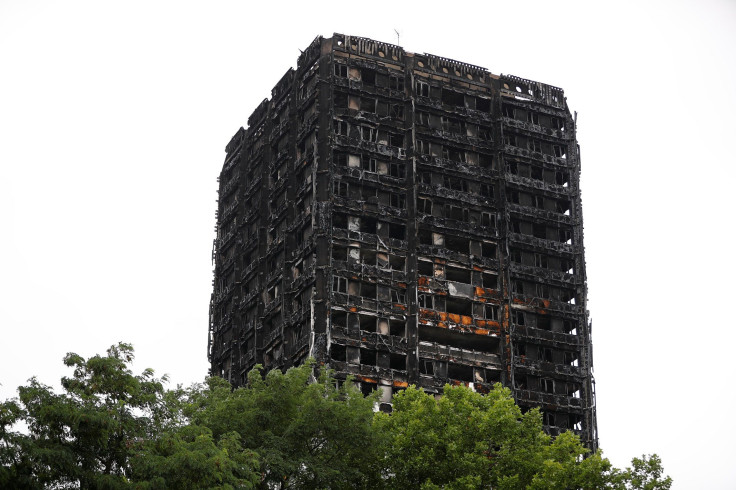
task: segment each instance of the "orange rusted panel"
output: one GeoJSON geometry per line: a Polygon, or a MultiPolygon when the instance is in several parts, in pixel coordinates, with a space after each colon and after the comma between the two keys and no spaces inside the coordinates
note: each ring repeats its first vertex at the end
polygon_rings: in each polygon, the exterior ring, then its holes
{"type": "Polygon", "coordinates": [[[447,328],[447,324],[444,322],[438,322],[437,325],[437,327],[442,328],[447,328]]]}
{"type": "Polygon", "coordinates": [[[357,312],[357,307],[351,307],[348,309],[352,312],[357,312]]]}
{"type": "Polygon", "coordinates": [[[404,290],[407,286],[407,284],[403,282],[398,282],[397,284],[400,288],[404,288],[404,290]]]}
{"type": "Polygon", "coordinates": [[[418,279],[418,285],[423,286],[425,286],[429,284],[429,279],[428,277],[420,276],[418,279]]]}
{"type": "Polygon", "coordinates": [[[452,321],[456,323],[461,323],[461,315],[458,314],[448,313],[447,316],[448,317],[450,321],[452,321]]]}
{"type": "Polygon", "coordinates": [[[373,383],[377,383],[378,381],[379,380],[375,379],[359,375],[354,375],[355,379],[366,382],[373,383]]]}
{"type": "Polygon", "coordinates": [[[445,312],[438,312],[439,318],[443,321],[447,321],[448,317],[448,314],[445,312]]]}
{"type": "Polygon", "coordinates": [[[489,330],[482,328],[475,328],[473,331],[474,334],[481,335],[486,335],[486,336],[490,333],[489,330]]]}
{"type": "Polygon", "coordinates": [[[408,382],[396,380],[393,381],[393,386],[396,387],[401,387],[403,388],[408,387],[408,382]]]}
{"type": "Polygon", "coordinates": [[[486,292],[484,288],[476,286],[475,289],[475,295],[477,296],[481,296],[481,297],[486,295],[486,292]]]}
{"type": "Polygon", "coordinates": [[[465,315],[461,316],[461,323],[464,325],[472,325],[473,323],[473,318],[470,316],[463,316],[465,315]]]}

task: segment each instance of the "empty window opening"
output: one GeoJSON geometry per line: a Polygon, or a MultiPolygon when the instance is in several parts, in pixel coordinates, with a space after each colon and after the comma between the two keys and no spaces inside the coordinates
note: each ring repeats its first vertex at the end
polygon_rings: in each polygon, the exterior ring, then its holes
{"type": "Polygon", "coordinates": [[[389,264],[392,270],[401,271],[405,271],[405,257],[401,256],[391,255],[389,257],[389,264]]]}
{"type": "Polygon", "coordinates": [[[389,138],[389,144],[390,146],[399,147],[403,147],[404,143],[404,134],[390,133],[389,138]]]}
{"type": "Polygon", "coordinates": [[[454,190],[468,192],[469,188],[468,181],[462,178],[445,175],[443,177],[443,183],[444,187],[454,190]]]}
{"type": "Polygon", "coordinates": [[[465,98],[463,94],[455,91],[443,88],[441,96],[442,102],[451,106],[460,107],[464,107],[465,103],[465,98]]]}
{"type": "Polygon", "coordinates": [[[547,237],[547,230],[545,225],[543,224],[534,223],[532,227],[532,233],[535,238],[546,239],[547,237]]]}
{"type": "Polygon", "coordinates": [[[419,293],[418,298],[419,307],[422,308],[430,309],[434,309],[434,297],[430,294],[420,294],[419,293]]]}
{"type": "Polygon", "coordinates": [[[376,285],[373,283],[361,283],[360,288],[360,296],[371,299],[376,299],[376,285]]]}
{"type": "Polygon", "coordinates": [[[377,384],[375,383],[361,382],[360,385],[361,393],[365,396],[369,396],[372,392],[377,390],[377,384]]]}
{"type": "MultiPolygon", "coordinates": [[[[554,388],[554,384],[555,386],[554,380],[546,378],[542,378],[541,380],[540,378],[540,390],[546,393],[554,393],[555,389],[554,388]]],[[[361,358],[362,360],[362,356],[361,354],[361,358]]]]}
{"type": "Polygon", "coordinates": [[[426,83],[420,81],[416,81],[415,86],[416,95],[425,97],[429,97],[429,85],[426,83]]]}
{"type": "Polygon", "coordinates": [[[403,179],[405,176],[405,165],[400,162],[391,162],[388,166],[388,172],[390,177],[403,179]]]}
{"type": "Polygon", "coordinates": [[[554,156],[558,158],[566,158],[567,147],[564,145],[553,145],[553,148],[554,156]]]}
{"type": "Polygon", "coordinates": [[[560,289],[560,300],[566,302],[570,304],[576,304],[576,300],[575,293],[573,290],[565,289],[560,289]]]}
{"type": "Polygon", "coordinates": [[[482,273],[482,282],[483,288],[494,289],[498,289],[498,275],[494,274],[486,273],[482,273]]]}
{"type": "Polygon", "coordinates": [[[488,320],[497,321],[498,321],[498,307],[495,305],[485,304],[484,307],[484,318],[488,320]]]}
{"type": "Polygon", "coordinates": [[[390,354],[390,369],[396,370],[400,370],[405,371],[406,369],[407,357],[403,354],[390,354]]]}
{"type": "Polygon", "coordinates": [[[526,324],[526,321],[524,312],[518,311],[514,311],[513,314],[513,320],[516,325],[523,326],[526,324]]]}
{"type": "Polygon", "coordinates": [[[421,260],[417,262],[418,272],[420,275],[429,276],[433,276],[434,272],[434,266],[432,262],[429,262],[421,260]]]}
{"type": "Polygon", "coordinates": [[[448,377],[460,381],[471,382],[475,381],[473,374],[473,369],[471,366],[467,366],[453,363],[448,363],[448,377]]]}
{"type": "Polygon", "coordinates": [[[477,97],[476,100],[476,110],[484,112],[490,112],[490,108],[491,106],[490,101],[491,100],[483,97],[477,97]]]}
{"type": "Polygon", "coordinates": [[[335,64],[334,67],[334,72],[335,76],[343,78],[347,78],[347,66],[345,65],[339,64],[335,64]]]}
{"type": "Polygon", "coordinates": [[[339,228],[346,229],[347,227],[347,215],[340,213],[337,213],[333,214],[333,228],[339,228]]]}
{"type": "Polygon", "coordinates": [[[482,246],[481,253],[484,258],[496,258],[496,252],[497,248],[495,243],[486,242],[482,242],[482,246]]]}
{"type": "Polygon", "coordinates": [[[331,312],[331,321],[332,325],[345,328],[347,325],[347,312],[336,310],[331,312]]]}
{"type": "Polygon", "coordinates": [[[420,358],[419,363],[420,374],[430,375],[434,375],[434,360],[420,358]]]}
{"type": "Polygon", "coordinates": [[[445,248],[457,252],[465,254],[469,254],[469,245],[470,241],[468,239],[460,237],[450,235],[450,236],[445,237],[444,244],[445,248]]]}
{"type": "Polygon", "coordinates": [[[428,215],[432,215],[432,202],[430,199],[422,198],[417,198],[417,207],[419,212],[428,215]]]}
{"type": "Polygon", "coordinates": [[[360,227],[360,231],[364,233],[370,233],[375,234],[377,227],[377,221],[375,218],[364,216],[361,220],[360,227]]]}
{"type": "Polygon", "coordinates": [[[340,181],[335,181],[333,187],[333,191],[337,196],[346,197],[349,195],[349,183],[340,181]]]}
{"type": "Polygon", "coordinates": [[[389,231],[389,237],[400,240],[404,240],[406,235],[406,226],[397,224],[391,223],[388,225],[389,231]]]}
{"type": "Polygon", "coordinates": [[[367,265],[376,265],[376,255],[377,255],[375,250],[367,250],[369,249],[361,250],[356,248],[356,254],[362,256],[360,262],[367,265]]]}
{"type": "Polygon", "coordinates": [[[404,209],[406,204],[406,199],[404,194],[392,193],[390,195],[390,206],[396,208],[404,209]]]}
{"type": "Polygon", "coordinates": [[[395,304],[405,304],[406,302],[405,295],[405,291],[404,290],[400,290],[392,289],[391,292],[391,301],[395,304]]]}
{"type": "Polygon", "coordinates": [[[469,219],[469,210],[465,208],[457,206],[449,205],[445,205],[445,217],[451,219],[459,221],[467,222],[469,219]]]}
{"type": "Polygon", "coordinates": [[[564,353],[564,363],[567,365],[577,367],[578,365],[578,357],[577,353],[568,351],[567,351],[565,352],[564,353]]]}
{"type": "Polygon", "coordinates": [[[334,131],[336,135],[348,136],[348,123],[345,121],[339,120],[335,120],[334,123],[334,131]]]}
{"type": "Polygon", "coordinates": [[[551,412],[544,412],[543,415],[543,424],[549,426],[556,426],[556,420],[555,413],[551,412]]]}
{"type": "Polygon", "coordinates": [[[481,225],[487,227],[495,228],[496,226],[496,215],[491,213],[486,212],[482,212],[481,215],[481,225]]]}
{"type": "Polygon", "coordinates": [[[549,362],[553,362],[553,356],[552,349],[548,347],[539,347],[539,359],[540,361],[549,362]]]}
{"type": "Polygon", "coordinates": [[[573,335],[577,335],[577,327],[578,325],[576,320],[564,320],[563,323],[563,328],[566,334],[567,333],[573,335]]]}
{"type": "Polygon", "coordinates": [[[361,348],[360,351],[360,364],[373,366],[377,366],[377,352],[376,350],[361,348]]]}
{"type": "Polygon", "coordinates": [[[370,69],[366,68],[361,68],[361,77],[364,85],[368,85],[372,86],[375,85],[376,74],[375,70],[370,69]]]}
{"type": "Polygon", "coordinates": [[[527,348],[526,344],[522,343],[515,343],[514,346],[514,352],[515,356],[519,357],[520,356],[526,356],[527,354],[527,348]]]}
{"type": "Polygon", "coordinates": [[[433,241],[432,232],[429,230],[424,228],[420,228],[417,233],[418,239],[420,244],[427,245],[432,245],[433,241]]]}
{"type": "Polygon", "coordinates": [[[472,301],[463,300],[458,298],[448,297],[446,300],[446,310],[448,313],[466,316],[472,316],[472,301]]]}
{"type": "Polygon", "coordinates": [[[562,186],[567,187],[569,184],[569,174],[568,172],[564,172],[558,171],[555,175],[555,183],[562,186]]]}
{"type": "Polygon", "coordinates": [[[390,325],[390,335],[400,337],[405,337],[405,328],[406,330],[405,322],[401,320],[397,320],[391,319],[389,323],[390,325]]]}
{"type": "Polygon", "coordinates": [[[359,323],[361,331],[374,332],[376,331],[376,318],[371,316],[363,315],[359,315],[359,323]]]}
{"type": "Polygon", "coordinates": [[[332,359],[336,361],[342,362],[346,362],[346,347],[343,345],[332,344],[330,348],[330,354],[332,359]]]}
{"type": "Polygon", "coordinates": [[[453,267],[447,266],[445,273],[445,278],[449,281],[458,282],[467,284],[471,284],[471,272],[470,270],[453,267]]]}
{"type": "Polygon", "coordinates": [[[541,315],[537,317],[536,322],[536,328],[543,330],[550,331],[551,331],[551,320],[548,316],[542,315],[541,315]]]}
{"type": "Polygon", "coordinates": [[[569,215],[570,213],[570,201],[564,200],[560,200],[556,202],[556,210],[557,212],[562,214],[569,215]]]}
{"type": "Polygon", "coordinates": [[[333,276],[333,286],[332,288],[333,292],[343,293],[347,293],[347,279],[343,277],[337,276],[333,276]]]}

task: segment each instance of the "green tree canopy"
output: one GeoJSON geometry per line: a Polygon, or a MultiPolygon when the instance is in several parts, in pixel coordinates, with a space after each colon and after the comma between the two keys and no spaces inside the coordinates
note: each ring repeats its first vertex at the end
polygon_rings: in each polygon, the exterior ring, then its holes
{"type": "Polygon", "coordinates": [[[509,390],[499,384],[485,396],[463,386],[445,386],[444,394],[438,398],[412,386],[394,397],[391,415],[375,411],[379,394],[364,397],[351,380],[340,382],[310,361],[285,373],[276,370],[265,373],[259,366],[249,373],[247,387],[232,389],[226,381],[215,377],[186,389],[166,389],[150,369],[134,376],[130,368],[134,349],[123,342],[110,348],[105,356],[84,357],[68,353],[63,362],[73,369],[73,376],[62,378],[62,394],[32,379],[18,390],[20,398],[0,403],[0,488],[160,489],[231,488],[295,489],[342,488],[507,489],[586,489],[591,488],[665,490],[672,486],[657,456],[634,458],[631,469],[618,470],[599,452],[590,454],[574,433],[567,432],[553,438],[543,433],[539,410],[521,413],[509,390]]]}

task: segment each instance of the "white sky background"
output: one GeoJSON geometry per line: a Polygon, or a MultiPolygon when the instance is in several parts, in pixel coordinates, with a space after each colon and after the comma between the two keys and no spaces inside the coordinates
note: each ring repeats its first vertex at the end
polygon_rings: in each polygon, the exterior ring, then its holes
{"type": "Polygon", "coordinates": [[[643,453],[659,452],[678,489],[736,487],[733,347],[736,336],[730,306],[734,302],[733,201],[735,178],[733,145],[736,111],[736,1],[589,2],[334,2],[111,2],[0,0],[0,382],[0,399],[14,396],[16,387],[33,375],[53,386],[66,371],[60,360],[70,350],[88,357],[121,340],[135,344],[137,371],[150,366],[179,384],[200,381],[207,373],[206,347],[217,185],[226,143],[315,36],[341,32],[396,43],[394,27],[401,32],[401,45],[409,51],[430,53],[562,87],[578,117],[590,310],[592,315],[600,443],[617,467],[643,453]]]}

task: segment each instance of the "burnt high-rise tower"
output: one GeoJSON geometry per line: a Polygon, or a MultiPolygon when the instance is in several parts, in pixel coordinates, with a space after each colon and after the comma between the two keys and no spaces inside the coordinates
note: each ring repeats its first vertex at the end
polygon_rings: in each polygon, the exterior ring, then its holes
{"type": "Polygon", "coordinates": [[[242,385],[246,372],[257,363],[282,370],[312,356],[344,377],[351,373],[366,391],[383,387],[383,401],[389,403],[392,393],[414,383],[429,392],[440,392],[445,383],[465,383],[482,392],[498,381],[512,388],[520,407],[541,406],[548,431],[574,429],[591,448],[597,445],[590,330],[586,308],[586,283],[579,176],[580,163],[574,123],[561,89],[433,55],[408,53],[398,46],[336,33],[332,38],[318,37],[299,57],[296,69],[289,69],[228,145],[220,180],[209,352],[212,373],[242,385]]]}

